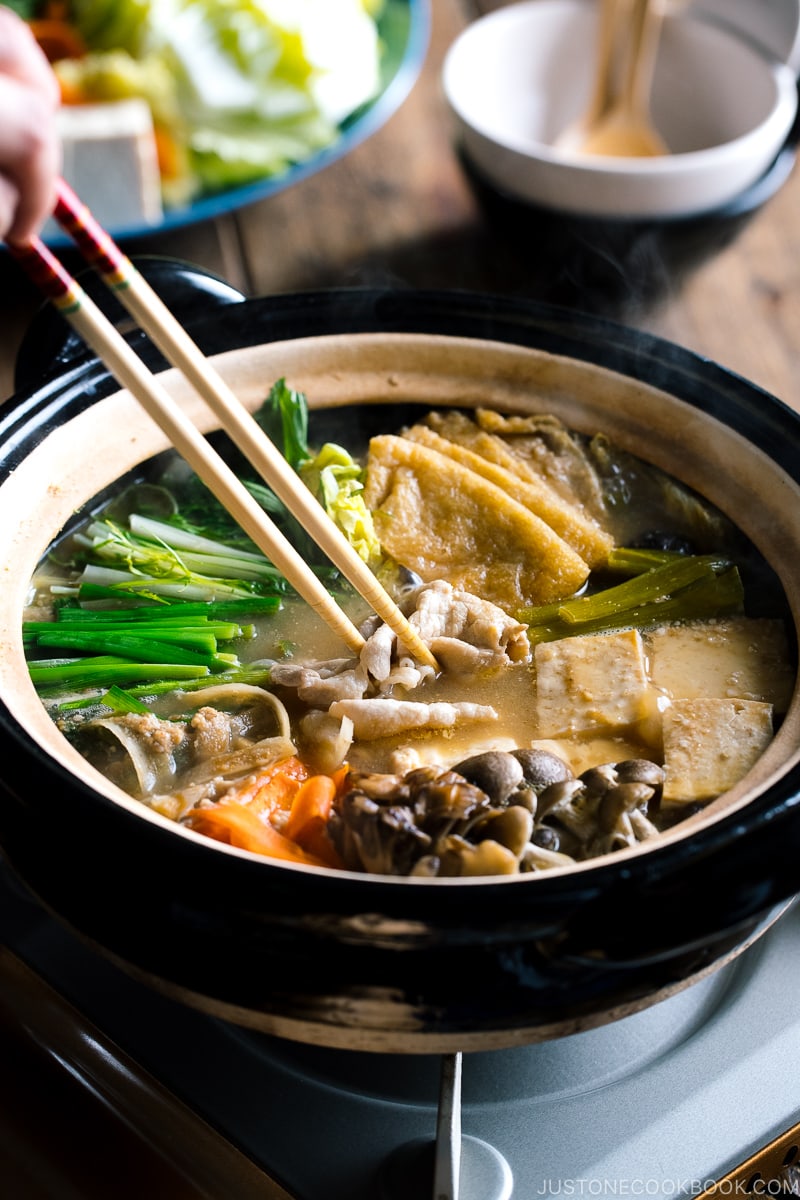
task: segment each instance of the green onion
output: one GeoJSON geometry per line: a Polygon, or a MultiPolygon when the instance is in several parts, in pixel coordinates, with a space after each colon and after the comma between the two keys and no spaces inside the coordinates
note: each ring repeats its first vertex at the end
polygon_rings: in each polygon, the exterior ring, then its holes
{"type": "MultiPolygon", "coordinates": [[[[227,580],[189,575],[156,578],[139,573],[100,566],[89,562],[76,584],[79,593],[85,584],[97,584],[114,588],[114,595],[119,599],[128,601],[141,595],[148,599],[163,597],[174,600],[201,601],[214,601],[220,598],[232,599],[263,595],[266,584],[244,580],[227,580]]],[[[270,586],[273,594],[289,589],[283,580],[281,585],[270,586]]]]}
{"type": "Polygon", "coordinates": [[[518,617],[529,625],[528,636],[531,643],[555,641],[562,637],[653,625],[681,620],[695,620],[726,616],[730,613],[744,611],[744,590],[738,570],[728,560],[707,556],[684,557],[684,564],[670,563],[611,588],[561,604],[542,605],[522,611],[518,617]]]}
{"type": "Polygon", "coordinates": [[[582,596],[562,604],[559,610],[559,617],[570,624],[612,616],[618,612],[664,599],[710,574],[718,574],[731,568],[731,560],[708,556],[684,556],[679,559],[648,571],[625,582],[592,595],[582,596]]]}
{"type": "Polygon", "coordinates": [[[181,683],[201,679],[209,683],[211,673],[208,666],[157,661],[151,663],[137,662],[114,656],[90,656],[85,658],[68,661],[45,660],[29,662],[29,668],[32,681],[41,695],[52,695],[55,688],[62,692],[66,686],[76,691],[85,688],[119,686],[169,680],[173,689],[177,681],[181,683]]]}
{"type": "Polygon", "coordinates": [[[186,579],[192,578],[276,581],[282,579],[280,573],[262,554],[229,547],[224,544],[137,514],[131,514],[127,530],[109,519],[92,521],[85,533],[76,537],[76,542],[85,545],[95,559],[107,559],[123,565],[130,570],[145,569],[157,579],[171,578],[186,579]]]}
{"type": "Polygon", "coordinates": [[[148,714],[150,711],[146,705],[119,686],[115,684],[103,695],[101,700],[102,704],[118,713],[129,713],[148,714]]]}
{"type": "Polygon", "coordinates": [[[164,661],[179,664],[204,666],[213,671],[226,669],[230,662],[230,657],[216,653],[216,641],[211,649],[194,650],[174,642],[156,638],[138,637],[132,634],[107,631],[67,631],[61,634],[54,628],[53,633],[41,633],[36,641],[39,646],[78,650],[86,653],[119,655],[140,662],[159,663],[164,661]]]}
{"type": "Polygon", "coordinates": [[[637,575],[657,567],[668,564],[678,558],[686,556],[677,551],[670,551],[647,548],[615,547],[610,553],[603,569],[611,573],[629,575],[637,575]]]}
{"type": "Polygon", "coordinates": [[[214,675],[213,680],[198,678],[194,680],[181,681],[178,689],[166,679],[152,686],[145,684],[127,689],[133,696],[153,696],[177,690],[189,692],[211,686],[233,683],[261,686],[269,683],[270,671],[269,666],[242,666],[231,670],[214,675]]]}
{"type": "MultiPolygon", "coordinates": [[[[123,694],[138,702],[138,697],[152,698],[173,692],[188,693],[211,686],[233,683],[262,686],[269,682],[269,666],[241,667],[214,675],[212,679],[207,671],[191,676],[176,673],[196,672],[201,669],[162,664],[163,673],[174,672],[173,678],[156,678],[151,682],[136,683],[131,686],[125,686],[123,694]]],[[[109,706],[104,705],[104,697],[116,687],[122,692],[124,683],[116,684],[110,680],[105,680],[109,692],[101,691],[103,680],[100,678],[81,687],[70,680],[72,690],[68,699],[63,699],[64,687],[39,691],[43,700],[48,701],[48,710],[56,719],[60,715],[83,710],[102,709],[109,706]],[[81,690],[89,693],[75,697],[74,692],[81,690]]],[[[140,672],[140,678],[144,678],[148,667],[143,664],[129,664],[134,669],[140,672]]],[[[86,664],[93,660],[85,659],[76,661],[86,664]]]]}
{"type": "MultiPolygon", "coordinates": [[[[70,619],[90,621],[100,619],[124,622],[153,620],[156,614],[159,620],[170,619],[185,620],[190,616],[204,617],[213,620],[237,620],[247,616],[266,615],[278,611],[282,603],[278,596],[254,596],[218,601],[189,601],[153,596],[152,602],[133,608],[119,608],[89,609],[64,605],[58,612],[68,612],[70,619]]],[[[94,584],[82,584],[79,593],[79,600],[83,602],[111,599],[119,601],[121,595],[118,590],[94,584]]]]}
{"type": "Polygon", "coordinates": [[[57,638],[77,633],[83,636],[88,633],[96,634],[108,632],[118,636],[121,631],[127,631],[130,636],[145,637],[188,645],[205,646],[212,651],[216,648],[216,640],[228,641],[244,636],[243,627],[229,622],[191,621],[187,624],[161,621],[124,623],[99,619],[88,624],[84,621],[73,621],[65,617],[54,622],[24,622],[23,627],[23,637],[25,641],[46,644],[40,640],[47,636],[49,645],[58,645],[57,638]]]}

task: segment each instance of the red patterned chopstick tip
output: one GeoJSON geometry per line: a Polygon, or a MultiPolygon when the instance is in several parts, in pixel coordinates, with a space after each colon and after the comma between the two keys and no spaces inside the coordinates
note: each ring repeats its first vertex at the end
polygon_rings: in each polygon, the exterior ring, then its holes
{"type": "Polygon", "coordinates": [[[64,314],[76,311],[82,306],[84,293],[80,286],[58,260],[38,238],[34,237],[27,245],[9,245],[8,249],[12,255],[21,265],[37,288],[64,314]]]}
{"type": "Polygon", "coordinates": [[[54,215],[57,222],[75,241],[84,257],[103,274],[110,285],[119,288],[129,286],[132,270],[132,266],[127,258],[65,181],[59,179],[54,215]]]}

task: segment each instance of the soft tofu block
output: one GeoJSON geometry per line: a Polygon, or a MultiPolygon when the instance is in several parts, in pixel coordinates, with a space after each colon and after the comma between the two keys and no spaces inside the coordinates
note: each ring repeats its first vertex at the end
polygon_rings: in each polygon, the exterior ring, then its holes
{"type": "Polygon", "coordinates": [[[640,634],[634,629],[614,633],[574,637],[537,645],[534,654],[536,673],[536,738],[553,738],[595,730],[607,732],[625,730],[646,718],[650,711],[650,689],[640,634]]]}
{"type": "Polygon", "coordinates": [[[159,170],[152,118],[149,106],[141,98],[96,104],[65,105],[59,110],[57,118],[63,158],[62,174],[101,224],[115,229],[159,223],[163,216],[159,170]]]}
{"type": "Polygon", "coordinates": [[[674,699],[721,698],[756,700],[771,704],[780,714],[787,710],[794,685],[794,671],[790,658],[784,624],[777,619],[732,617],[710,622],[668,625],[646,633],[645,640],[652,682],[674,699]]]}
{"type": "Polygon", "coordinates": [[[773,736],[772,705],[759,701],[702,698],[675,701],[663,716],[665,781],[663,795],[663,804],[678,805],[707,801],[728,790],[746,775],[766,748],[773,736]]]}

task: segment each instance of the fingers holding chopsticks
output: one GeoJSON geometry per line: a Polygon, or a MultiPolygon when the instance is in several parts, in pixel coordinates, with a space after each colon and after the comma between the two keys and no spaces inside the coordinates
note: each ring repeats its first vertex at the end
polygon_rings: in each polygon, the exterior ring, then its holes
{"type": "Polygon", "coordinates": [[[52,211],[61,160],[55,117],[59,101],[59,88],[50,66],[26,24],[8,9],[0,6],[0,185],[0,237],[16,244],[24,243],[35,234],[52,211]]]}

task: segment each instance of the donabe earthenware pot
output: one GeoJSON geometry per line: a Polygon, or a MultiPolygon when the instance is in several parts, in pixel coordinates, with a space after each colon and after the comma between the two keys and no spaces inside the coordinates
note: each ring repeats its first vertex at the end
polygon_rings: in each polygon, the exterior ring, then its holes
{"type": "MultiPolygon", "coordinates": [[[[77,755],[46,715],[26,673],[20,626],[30,576],[50,541],[86,501],[166,448],[162,434],[97,363],[66,340],[45,377],[30,381],[42,330],[29,340],[21,363],[28,381],[0,413],[0,554],[5,578],[0,600],[0,775],[0,844],[18,874],[52,911],[105,953],[159,987],[214,1012],[274,1034],[326,1045],[413,1052],[504,1047],[568,1033],[645,1006],[719,965],[746,944],[800,884],[799,700],[795,700],[774,741],[750,775],[726,796],[659,839],[585,865],[521,877],[434,880],[385,878],[279,864],[207,840],[170,822],[119,792],[77,755]]],[[[468,294],[349,290],[242,301],[200,277],[203,318],[192,322],[193,334],[251,410],[279,376],[307,393],[313,410],[330,420],[343,405],[494,405],[513,412],[552,411],[577,430],[604,430],[623,447],[680,477],[727,513],[759,547],[784,588],[794,623],[800,594],[800,418],[780,402],[722,368],[653,337],[555,308],[468,294]]],[[[208,411],[170,370],[163,379],[203,430],[214,424],[208,411]]],[[[154,366],[163,366],[140,334],[131,339],[154,366]]]]}

